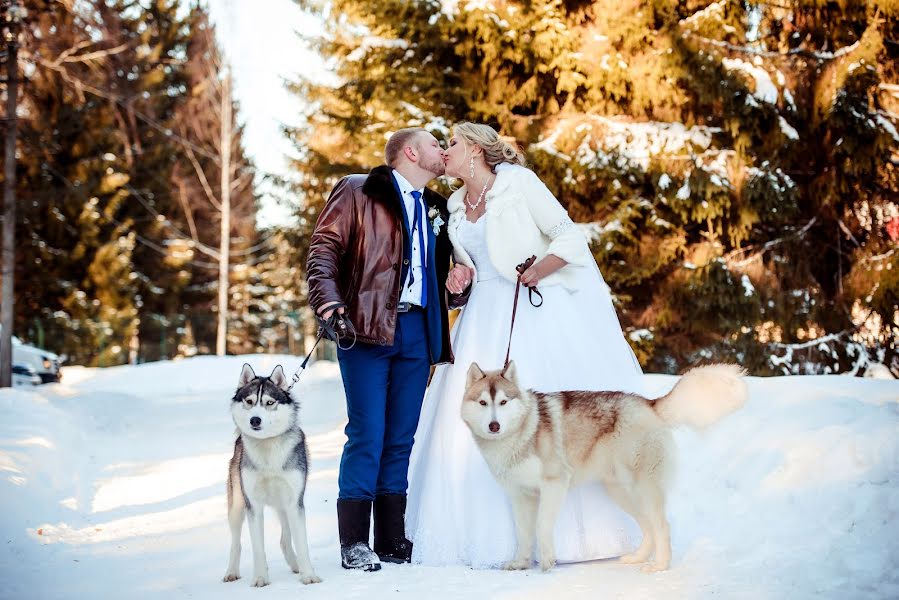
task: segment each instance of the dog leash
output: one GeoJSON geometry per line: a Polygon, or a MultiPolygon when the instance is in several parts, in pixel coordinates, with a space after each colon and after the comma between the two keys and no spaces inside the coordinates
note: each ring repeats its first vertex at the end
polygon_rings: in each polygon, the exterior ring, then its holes
{"type": "Polygon", "coordinates": [[[319,332],[314,343],[312,348],[306,356],[299,368],[294,373],[291,382],[285,391],[289,392],[299,380],[300,376],[305,369],[308,362],[312,354],[320,341],[324,336],[324,332],[322,328],[319,328],[319,332]]]}
{"type": "Polygon", "coordinates": [[[356,344],[356,333],[348,318],[339,313],[337,309],[344,305],[334,307],[331,317],[326,320],[318,316],[319,324],[318,333],[314,344],[300,366],[294,373],[291,382],[285,391],[289,392],[295,386],[306,367],[309,360],[322,338],[326,337],[334,341],[338,347],[343,350],[349,350],[356,344]],[[349,346],[345,347],[341,346],[340,342],[341,338],[349,337],[351,332],[353,340],[349,346]]]}
{"type": "MultiPolygon", "coordinates": [[[[517,282],[514,296],[513,307],[507,351],[503,368],[508,367],[511,347],[512,335],[514,328],[516,314],[522,275],[536,260],[536,256],[533,255],[515,267],[518,273],[517,282]]],[[[543,305],[543,298],[536,286],[529,288],[529,301],[533,307],[538,308],[543,305]],[[539,304],[535,304],[533,297],[534,295],[538,296],[540,300],[539,304]]]]}

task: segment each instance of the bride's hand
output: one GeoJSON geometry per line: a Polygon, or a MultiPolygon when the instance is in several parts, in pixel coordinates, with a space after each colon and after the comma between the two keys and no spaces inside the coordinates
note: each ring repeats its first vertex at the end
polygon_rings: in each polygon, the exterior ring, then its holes
{"type": "Polygon", "coordinates": [[[461,294],[468,286],[471,282],[473,275],[473,270],[463,265],[456,265],[449,273],[447,278],[446,287],[449,292],[453,294],[461,294]]]}
{"type": "Polygon", "coordinates": [[[537,262],[523,272],[521,276],[521,283],[528,287],[536,287],[540,280],[555,272],[566,265],[568,263],[555,255],[549,254],[541,260],[537,262]]]}

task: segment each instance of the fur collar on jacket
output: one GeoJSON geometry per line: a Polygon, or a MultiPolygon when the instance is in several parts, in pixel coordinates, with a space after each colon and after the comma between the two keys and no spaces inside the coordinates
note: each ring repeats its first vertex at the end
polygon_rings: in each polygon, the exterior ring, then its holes
{"type": "MultiPolygon", "coordinates": [[[[371,170],[362,186],[362,191],[366,196],[394,207],[398,215],[402,214],[394,178],[392,174],[393,169],[386,165],[381,165],[371,170]]],[[[425,201],[428,207],[435,206],[443,212],[446,212],[446,200],[440,195],[425,186],[424,191],[425,201]]]]}
{"type": "Polygon", "coordinates": [[[393,207],[399,212],[400,208],[392,174],[392,169],[386,165],[381,165],[371,170],[363,185],[362,190],[365,195],[393,207]]]}
{"type": "MultiPolygon", "coordinates": [[[[496,177],[491,188],[486,195],[486,199],[493,202],[493,207],[488,203],[488,210],[494,211],[503,207],[504,202],[509,198],[503,194],[510,188],[517,178],[523,178],[527,169],[519,165],[514,165],[507,163],[501,163],[495,167],[496,177]]],[[[447,202],[447,208],[450,213],[454,213],[461,210],[463,215],[465,207],[464,203],[465,195],[467,191],[465,185],[452,194],[447,202]]]]}

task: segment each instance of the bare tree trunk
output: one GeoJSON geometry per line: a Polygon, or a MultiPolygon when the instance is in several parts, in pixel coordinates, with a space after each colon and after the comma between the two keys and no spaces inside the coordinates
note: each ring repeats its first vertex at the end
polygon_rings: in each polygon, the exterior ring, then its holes
{"type": "Polygon", "coordinates": [[[14,36],[7,44],[7,95],[6,114],[4,210],[2,242],[2,292],[0,292],[0,324],[3,328],[0,332],[0,387],[12,387],[12,335],[14,316],[15,223],[16,149],[17,125],[16,119],[17,101],[17,55],[18,45],[14,36]]]}
{"type": "Polygon", "coordinates": [[[231,131],[232,121],[231,82],[230,65],[225,65],[222,85],[221,106],[221,218],[219,275],[218,318],[216,352],[217,356],[225,356],[227,348],[227,317],[228,311],[229,277],[230,233],[231,150],[232,136],[231,131]]]}

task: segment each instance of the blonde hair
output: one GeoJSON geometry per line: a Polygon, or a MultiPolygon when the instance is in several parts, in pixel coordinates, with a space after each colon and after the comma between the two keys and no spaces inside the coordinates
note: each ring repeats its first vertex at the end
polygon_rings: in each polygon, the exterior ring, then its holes
{"type": "Polygon", "coordinates": [[[454,134],[469,144],[478,145],[483,151],[486,164],[493,170],[496,165],[503,163],[517,164],[522,166],[526,164],[524,155],[516,144],[511,143],[502,138],[494,129],[487,125],[468,122],[463,122],[454,127],[454,134]]]}

